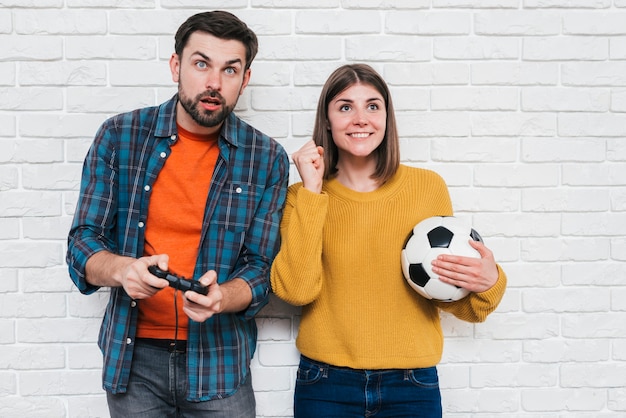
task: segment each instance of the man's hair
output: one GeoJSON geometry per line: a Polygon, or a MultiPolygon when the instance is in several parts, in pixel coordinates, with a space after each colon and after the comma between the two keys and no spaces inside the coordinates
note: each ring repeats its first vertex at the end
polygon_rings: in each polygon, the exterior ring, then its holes
{"type": "Polygon", "coordinates": [[[196,14],[188,18],[179,28],[175,36],[175,52],[180,58],[191,34],[198,31],[207,33],[224,40],[236,40],[242,42],[246,49],[246,56],[245,69],[249,68],[257,53],[258,49],[258,41],[254,32],[242,21],[234,15],[225,11],[210,11],[196,14]]]}
{"type": "Polygon", "coordinates": [[[394,109],[389,89],[382,77],[371,67],[365,64],[348,64],[338,68],[328,78],[322,90],[318,103],[313,134],[313,139],[316,145],[324,147],[324,161],[325,167],[324,178],[328,179],[337,174],[338,148],[333,140],[328,118],[328,109],[330,102],[345,90],[357,84],[369,85],[379,92],[384,100],[386,111],[386,131],[382,142],[374,152],[378,158],[376,170],[372,176],[382,185],[396,173],[400,163],[400,148],[394,109]]]}

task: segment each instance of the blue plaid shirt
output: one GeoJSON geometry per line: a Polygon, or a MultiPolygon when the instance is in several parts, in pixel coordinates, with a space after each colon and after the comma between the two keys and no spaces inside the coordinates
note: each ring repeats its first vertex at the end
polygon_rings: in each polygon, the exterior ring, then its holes
{"type": "MultiPolygon", "coordinates": [[[[231,114],[224,123],[219,139],[220,152],[208,194],[199,252],[194,273],[196,279],[211,268],[217,271],[219,284],[238,276],[246,281],[252,292],[252,302],[245,311],[234,314],[218,314],[202,323],[189,321],[187,354],[188,362],[189,401],[199,401],[225,397],[235,392],[248,376],[250,361],[255,351],[257,331],[254,316],[268,302],[270,265],[279,247],[279,225],[285,199],[289,170],[288,155],[278,143],[231,114]]],[[[144,252],[144,234],[151,189],[177,138],[176,117],[177,95],[158,107],[140,109],[110,118],[100,128],[84,162],[79,200],[68,240],[67,262],[71,279],[82,293],[89,294],[99,289],[85,281],[85,265],[90,256],[103,250],[125,256],[140,257],[144,252]]],[[[103,388],[113,393],[126,392],[133,353],[137,321],[137,305],[120,286],[112,289],[97,342],[104,355],[103,388]]]]}

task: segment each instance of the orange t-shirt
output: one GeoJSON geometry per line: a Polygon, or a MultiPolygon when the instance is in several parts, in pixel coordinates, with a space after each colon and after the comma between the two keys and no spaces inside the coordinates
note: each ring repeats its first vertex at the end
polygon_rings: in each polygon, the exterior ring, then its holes
{"type": "MultiPolygon", "coordinates": [[[[218,135],[210,136],[193,134],[178,126],[178,138],[171,148],[171,153],[153,185],[145,231],[145,246],[144,255],[169,254],[169,271],[180,276],[191,278],[194,272],[200,239],[207,196],[219,150],[217,143],[218,135]]],[[[174,339],[187,340],[188,318],[182,309],[183,304],[181,292],[177,292],[177,311],[174,304],[175,290],[170,287],[166,287],[150,298],[138,301],[139,312],[137,337],[142,338],[174,339]]]]}

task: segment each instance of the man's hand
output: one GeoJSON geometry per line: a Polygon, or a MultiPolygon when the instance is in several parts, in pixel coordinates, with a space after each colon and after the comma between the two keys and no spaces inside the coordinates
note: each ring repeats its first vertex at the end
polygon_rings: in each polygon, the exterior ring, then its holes
{"type": "Polygon", "coordinates": [[[214,315],[223,312],[239,312],[247,308],[252,300],[252,293],[247,283],[242,279],[236,278],[222,284],[217,284],[217,274],[214,270],[210,270],[199,279],[200,283],[207,287],[208,291],[207,295],[202,295],[192,291],[186,291],[183,298],[184,302],[183,310],[187,314],[189,318],[197,322],[203,322],[210,318],[214,315]]]}
{"type": "Polygon", "coordinates": [[[123,287],[127,294],[134,299],[145,299],[151,297],[163,288],[168,286],[168,282],[153,275],[148,270],[148,266],[153,265],[157,265],[162,269],[167,270],[169,257],[165,254],[155,255],[148,257],[135,258],[116,255],[105,251],[100,251],[88,259],[86,266],[86,278],[88,282],[96,286],[119,287],[123,287]]]}

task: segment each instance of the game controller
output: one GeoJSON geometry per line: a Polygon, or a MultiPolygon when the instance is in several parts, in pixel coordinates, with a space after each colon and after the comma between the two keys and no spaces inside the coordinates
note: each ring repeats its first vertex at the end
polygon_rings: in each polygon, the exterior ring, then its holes
{"type": "Polygon", "coordinates": [[[208,291],[208,288],[197,281],[186,279],[182,277],[177,276],[173,274],[168,271],[162,270],[156,266],[152,265],[148,267],[149,272],[157,277],[164,279],[168,281],[170,287],[183,291],[192,291],[200,294],[207,295],[208,291]]]}

